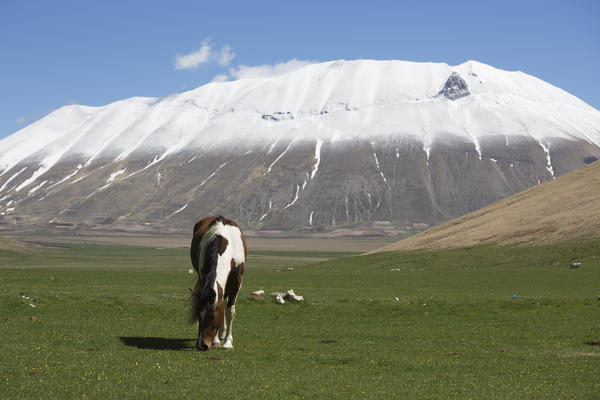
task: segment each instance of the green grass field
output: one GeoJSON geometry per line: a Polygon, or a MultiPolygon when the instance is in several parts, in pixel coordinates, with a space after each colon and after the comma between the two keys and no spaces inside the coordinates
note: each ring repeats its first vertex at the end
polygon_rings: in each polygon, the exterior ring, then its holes
{"type": "Polygon", "coordinates": [[[444,251],[387,254],[313,261],[343,253],[259,252],[250,255],[248,269],[237,306],[233,352],[216,349],[204,354],[193,349],[197,329],[185,324],[188,289],[193,283],[187,250],[118,246],[64,245],[60,248],[40,248],[29,254],[0,251],[0,399],[201,398],[287,399],[291,398],[506,399],[600,399],[600,347],[584,343],[600,339],[600,241],[530,248],[482,247],[444,251]],[[267,298],[261,302],[249,300],[249,293],[262,287],[267,293],[292,288],[307,301],[280,305],[267,298]],[[574,260],[583,264],[580,269],[568,269],[574,260]]]}

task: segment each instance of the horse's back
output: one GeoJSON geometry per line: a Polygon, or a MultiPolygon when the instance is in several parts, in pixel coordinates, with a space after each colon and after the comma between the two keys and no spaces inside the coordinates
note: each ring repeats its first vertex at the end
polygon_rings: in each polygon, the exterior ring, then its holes
{"type": "Polygon", "coordinates": [[[208,243],[214,236],[219,235],[226,240],[222,251],[228,253],[234,261],[236,266],[244,263],[247,256],[247,245],[240,226],[234,221],[221,216],[212,216],[201,219],[197,222],[194,227],[192,240],[190,248],[190,256],[193,267],[197,273],[201,273],[201,267],[204,263],[202,259],[202,247],[206,247],[208,243]]]}

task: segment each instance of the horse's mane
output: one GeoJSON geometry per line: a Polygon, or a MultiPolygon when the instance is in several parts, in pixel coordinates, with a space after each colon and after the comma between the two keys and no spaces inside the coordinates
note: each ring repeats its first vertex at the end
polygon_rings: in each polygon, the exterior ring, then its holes
{"type": "MultiPolygon", "coordinates": [[[[199,311],[208,304],[214,304],[217,295],[213,289],[217,274],[217,268],[218,254],[221,244],[222,236],[218,234],[214,234],[209,240],[205,253],[205,259],[202,264],[202,269],[198,275],[194,289],[189,299],[190,306],[188,320],[189,324],[194,324],[198,319],[199,311]]],[[[222,221],[223,217],[219,216],[209,226],[222,221]]]]}

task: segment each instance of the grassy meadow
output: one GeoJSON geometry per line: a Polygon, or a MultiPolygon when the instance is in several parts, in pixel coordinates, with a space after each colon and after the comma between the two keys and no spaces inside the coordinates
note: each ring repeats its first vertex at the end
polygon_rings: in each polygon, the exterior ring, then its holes
{"type": "Polygon", "coordinates": [[[247,274],[236,308],[233,351],[214,349],[204,354],[194,349],[196,329],[185,324],[188,289],[193,283],[187,249],[106,245],[64,244],[21,252],[0,249],[0,399],[194,398],[287,399],[294,398],[471,399],[600,399],[600,347],[584,343],[600,340],[600,241],[592,241],[541,247],[506,247],[488,246],[454,250],[380,254],[359,257],[344,251],[255,251],[250,254],[247,274]],[[266,296],[262,302],[249,299],[250,292],[262,287],[267,293],[292,289],[307,300],[279,305],[266,296]],[[571,262],[582,262],[581,268],[569,269],[571,262]]]}

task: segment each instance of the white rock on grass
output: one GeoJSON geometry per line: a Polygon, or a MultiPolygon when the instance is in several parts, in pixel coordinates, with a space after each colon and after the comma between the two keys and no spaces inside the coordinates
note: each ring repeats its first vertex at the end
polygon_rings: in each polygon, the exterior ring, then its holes
{"type": "Polygon", "coordinates": [[[276,292],[271,293],[271,295],[276,298],[275,299],[278,303],[282,304],[286,303],[284,299],[298,301],[303,301],[304,299],[305,298],[294,293],[293,289],[289,289],[284,295],[284,293],[276,292]]]}
{"type": "Polygon", "coordinates": [[[286,293],[285,297],[288,299],[292,299],[296,301],[302,301],[304,300],[303,296],[296,295],[292,289],[289,289],[286,293]]]}
{"type": "Polygon", "coordinates": [[[275,297],[275,299],[278,303],[283,304],[285,303],[282,293],[276,292],[271,293],[271,295],[275,297]]]}

